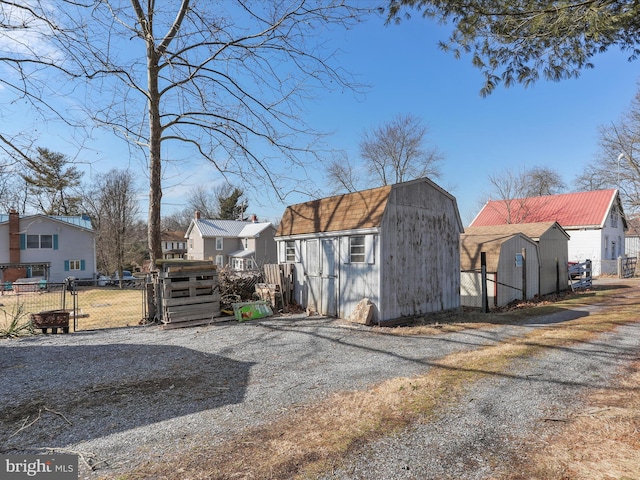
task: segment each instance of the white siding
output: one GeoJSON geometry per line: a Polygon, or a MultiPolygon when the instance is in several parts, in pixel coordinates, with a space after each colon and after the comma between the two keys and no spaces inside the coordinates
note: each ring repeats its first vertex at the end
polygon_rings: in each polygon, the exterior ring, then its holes
{"type": "Polygon", "coordinates": [[[78,278],[94,278],[96,271],[94,242],[93,233],[69,225],[44,218],[40,218],[36,221],[25,225],[21,219],[21,232],[30,235],[58,235],[58,249],[26,249],[20,251],[21,262],[50,262],[50,274],[49,281],[54,282],[63,282],[66,277],[71,276],[78,278]],[[65,261],[78,260],[84,262],[85,269],[81,271],[65,271],[65,261]]]}
{"type": "Polygon", "coordinates": [[[601,274],[602,247],[603,239],[601,234],[602,230],[572,230],[568,232],[571,237],[568,246],[569,261],[581,263],[587,260],[592,260],[592,275],[597,276],[601,274]]]}

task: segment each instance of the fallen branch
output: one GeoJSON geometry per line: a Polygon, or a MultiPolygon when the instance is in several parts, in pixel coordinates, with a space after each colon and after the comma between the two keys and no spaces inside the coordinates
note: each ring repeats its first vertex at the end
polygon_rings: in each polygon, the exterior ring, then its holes
{"type": "Polygon", "coordinates": [[[31,422],[27,424],[26,422],[29,420],[30,416],[28,416],[24,419],[23,424],[22,426],[9,437],[10,438],[16,435],[23,430],[24,430],[28,428],[37,422],[41,417],[41,413],[42,409],[39,409],[38,414],[38,416],[31,422]]]}
{"type": "Polygon", "coordinates": [[[44,406],[43,408],[47,411],[55,414],[60,416],[70,425],[72,425],[72,423],[61,413],[48,408],[49,407],[44,406]]]}

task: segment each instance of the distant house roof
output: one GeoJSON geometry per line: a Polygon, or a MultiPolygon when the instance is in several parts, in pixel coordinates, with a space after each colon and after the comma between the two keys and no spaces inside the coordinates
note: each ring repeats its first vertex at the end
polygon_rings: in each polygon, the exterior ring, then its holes
{"type": "Polygon", "coordinates": [[[244,226],[239,235],[239,237],[244,238],[251,238],[259,236],[261,233],[269,228],[275,228],[272,223],[268,222],[262,222],[260,223],[250,223],[244,226]]]}
{"type": "Polygon", "coordinates": [[[193,228],[197,228],[203,237],[208,238],[221,237],[244,238],[256,236],[270,226],[274,226],[269,222],[258,223],[246,221],[224,220],[198,219],[193,219],[184,237],[188,237],[193,228]]]}
{"type": "MultiPolygon", "coordinates": [[[[62,222],[77,227],[87,230],[93,230],[90,218],[86,215],[76,216],[61,216],[38,214],[33,214],[29,215],[20,215],[20,220],[24,221],[34,217],[34,219],[39,217],[46,218],[59,222],[62,222]]],[[[0,224],[9,222],[9,214],[0,214],[0,224]]]]}
{"type": "MultiPolygon", "coordinates": [[[[615,202],[622,213],[622,207],[617,190],[611,189],[555,195],[540,196],[509,200],[492,200],[488,201],[472,222],[470,227],[510,224],[532,223],[556,221],[565,229],[588,228],[602,228],[606,222],[608,214],[615,202]]],[[[628,227],[623,215],[624,228],[628,227]]]]}
{"type": "Polygon", "coordinates": [[[392,186],[384,186],[377,188],[325,198],[289,206],[285,210],[277,231],[276,236],[282,236],[341,231],[379,227],[386,207],[392,186]]]}
{"type": "Polygon", "coordinates": [[[461,234],[460,239],[460,263],[462,271],[469,270],[480,270],[481,266],[481,251],[486,253],[487,272],[497,272],[499,263],[501,250],[504,243],[518,236],[521,236],[530,242],[534,241],[522,233],[515,233],[513,234],[480,234],[476,235],[466,234],[461,234]]]}
{"type": "Polygon", "coordinates": [[[559,229],[569,240],[569,235],[561,225],[554,221],[549,222],[526,223],[516,224],[510,224],[482,226],[469,227],[465,228],[465,234],[472,235],[500,235],[522,233],[534,240],[537,240],[548,231],[554,228],[559,229]]]}
{"type": "Polygon", "coordinates": [[[242,258],[247,258],[252,257],[256,254],[254,250],[247,250],[241,249],[236,251],[235,251],[228,254],[229,257],[242,258]]]}
{"type": "Polygon", "coordinates": [[[167,242],[165,241],[182,242],[186,240],[184,240],[185,234],[185,232],[181,231],[162,231],[161,234],[161,240],[167,242]]]}

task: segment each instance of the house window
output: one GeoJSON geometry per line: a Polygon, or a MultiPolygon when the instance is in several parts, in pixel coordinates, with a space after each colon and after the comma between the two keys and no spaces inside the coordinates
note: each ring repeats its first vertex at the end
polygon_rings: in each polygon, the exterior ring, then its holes
{"type": "Polygon", "coordinates": [[[244,248],[247,249],[248,247],[248,238],[244,238],[243,240],[244,248]]]}
{"type": "Polygon", "coordinates": [[[193,249],[193,239],[189,239],[189,248],[192,249],[193,249]]]}
{"type": "Polygon", "coordinates": [[[54,245],[53,244],[53,235],[26,235],[26,248],[31,249],[52,249],[54,245]]]}
{"type": "Polygon", "coordinates": [[[216,238],[216,250],[223,250],[223,238],[216,238]]]}
{"type": "Polygon", "coordinates": [[[32,266],[31,269],[31,276],[34,277],[44,277],[46,276],[46,272],[44,266],[32,266]]]}
{"type": "Polygon", "coordinates": [[[295,255],[295,241],[286,241],[285,244],[285,262],[293,263],[296,260],[295,255]]]}
{"type": "Polygon", "coordinates": [[[224,267],[224,256],[222,255],[217,255],[216,258],[216,265],[219,267],[224,267]]]}
{"type": "Polygon", "coordinates": [[[617,228],[618,224],[618,216],[616,211],[614,210],[616,209],[612,209],[611,212],[610,216],[611,220],[611,227],[613,228],[617,228]]]}
{"type": "Polygon", "coordinates": [[[80,270],[81,268],[81,261],[79,260],[70,260],[69,263],[69,270],[80,270]]]}
{"type": "Polygon", "coordinates": [[[244,263],[243,259],[239,258],[234,258],[233,261],[233,269],[236,270],[243,270],[244,268],[244,263]]]}
{"type": "Polygon", "coordinates": [[[355,236],[349,238],[349,243],[350,263],[365,263],[365,236],[355,236]]]}
{"type": "Polygon", "coordinates": [[[84,260],[65,260],[64,263],[64,271],[68,272],[69,271],[83,271],[86,269],[85,262],[84,260]]]}

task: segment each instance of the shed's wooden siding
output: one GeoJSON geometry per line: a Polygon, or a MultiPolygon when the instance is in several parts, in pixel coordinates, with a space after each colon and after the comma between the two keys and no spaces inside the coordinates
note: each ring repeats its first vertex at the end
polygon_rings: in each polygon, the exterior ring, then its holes
{"type": "MultiPolygon", "coordinates": [[[[380,277],[380,245],[379,236],[375,234],[364,235],[367,246],[373,249],[373,254],[369,258],[367,263],[361,263],[353,264],[349,263],[349,234],[339,238],[339,293],[338,316],[347,319],[359,301],[366,297],[377,307],[380,305],[380,290],[381,286],[380,277]]],[[[380,311],[375,311],[373,321],[386,319],[379,316],[380,311]]]]}
{"type": "Polygon", "coordinates": [[[436,188],[429,188],[417,183],[408,183],[392,189],[382,223],[380,239],[381,271],[380,315],[383,320],[453,309],[460,307],[460,267],[459,236],[461,230],[455,201],[436,188]]]}
{"type": "Polygon", "coordinates": [[[537,244],[523,235],[517,234],[502,244],[498,265],[497,280],[497,306],[503,306],[514,300],[521,300],[523,283],[522,274],[522,268],[515,266],[516,259],[516,255],[521,253],[523,249],[526,249],[526,260],[527,270],[526,274],[527,290],[527,294],[526,298],[530,299],[539,293],[539,261],[537,244]]]}
{"type": "Polygon", "coordinates": [[[544,295],[556,292],[556,287],[565,291],[568,287],[567,267],[568,263],[568,243],[566,235],[559,229],[551,228],[540,237],[538,243],[538,253],[540,261],[540,294],[544,295]]]}

